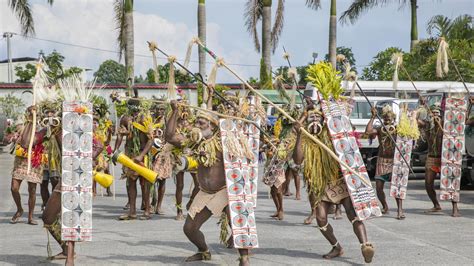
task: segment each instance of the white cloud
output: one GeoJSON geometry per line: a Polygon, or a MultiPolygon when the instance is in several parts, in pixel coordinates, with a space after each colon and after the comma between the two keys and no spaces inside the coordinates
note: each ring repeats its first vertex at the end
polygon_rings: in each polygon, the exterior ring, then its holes
{"type": "MultiPolygon", "coordinates": [[[[101,49],[117,51],[116,34],[113,7],[113,1],[109,0],[94,1],[90,0],[77,0],[73,1],[55,0],[53,7],[46,4],[33,4],[33,11],[37,38],[56,41],[101,49]]],[[[185,23],[173,22],[155,14],[146,14],[134,11],[134,21],[135,55],[151,55],[146,42],[152,40],[157,42],[158,46],[171,55],[175,55],[180,59],[184,58],[188,42],[196,35],[197,29],[188,27],[185,23]]],[[[12,51],[13,57],[37,57],[39,51],[43,50],[46,54],[56,50],[66,57],[65,66],[76,66],[93,69],[89,76],[99,67],[100,63],[108,59],[118,60],[118,54],[112,52],[100,51],[31,39],[15,36],[12,40],[12,51]]],[[[231,51],[227,55],[219,44],[220,34],[220,26],[214,23],[209,23],[207,30],[208,45],[229,62],[241,62],[243,55],[238,51],[231,51]]],[[[0,27],[1,32],[10,31],[20,33],[20,28],[17,20],[12,13],[9,8],[1,8],[0,13],[1,20],[0,27]]],[[[148,68],[152,67],[152,59],[141,56],[135,56],[135,75],[145,74],[148,68]]],[[[236,80],[227,75],[221,75],[221,70],[218,75],[218,82],[233,82],[236,80]]],[[[0,48],[0,58],[6,58],[6,42],[2,41],[0,48]]],[[[192,60],[197,60],[197,49],[194,47],[192,60]]],[[[197,64],[192,62],[191,66],[193,71],[197,72],[197,64]]],[[[166,59],[159,59],[160,64],[166,63],[166,59]]],[[[236,69],[246,73],[249,69],[236,69]]],[[[208,64],[208,72],[213,65],[208,64]]],[[[208,56],[208,63],[213,60],[208,56]]],[[[6,7],[6,3],[2,3],[2,7],[6,7]]]]}

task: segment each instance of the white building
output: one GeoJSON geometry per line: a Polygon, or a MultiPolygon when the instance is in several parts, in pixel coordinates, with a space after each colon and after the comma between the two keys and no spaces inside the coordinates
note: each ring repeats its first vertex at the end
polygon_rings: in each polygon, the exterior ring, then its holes
{"type": "MultiPolygon", "coordinates": [[[[36,58],[28,57],[23,57],[19,58],[13,58],[12,61],[12,70],[11,68],[13,78],[12,82],[15,82],[18,78],[15,74],[15,67],[19,66],[24,67],[28,64],[35,64],[37,60],[36,58]]],[[[7,59],[0,61],[0,83],[5,83],[9,82],[8,79],[8,72],[9,68],[8,67],[9,64],[7,59]]]]}

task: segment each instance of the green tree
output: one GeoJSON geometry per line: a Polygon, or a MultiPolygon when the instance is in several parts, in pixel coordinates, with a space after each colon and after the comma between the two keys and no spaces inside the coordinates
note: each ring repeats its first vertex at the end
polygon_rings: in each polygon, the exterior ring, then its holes
{"type": "MultiPolygon", "coordinates": [[[[68,77],[74,74],[80,74],[83,70],[80,68],[74,66],[66,69],[64,69],[63,64],[65,57],[58,52],[54,50],[53,52],[45,56],[44,60],[48,68],[45,71],[46,75],[50,78],[51,82],[54,83],[58,80],[64,78],[68,77]]],[[[17,82],[30,82],[36,73],[36,67],[32,64],[28,64],[24,67],[19,66],[15,67],[15,73],[20,78],[15,81],[17,82]]]]}
{"type": "MultiPolygon", "coordinates": [[[[9,7],[19,20],[21,29],[22,35],[29,36],[34,36],[35,32],[34,21],[31,9],[30,2],[27,0],[9,0],[8,3],[9,7]]],[[[47,0],[48,4],[52,5],[54,1],[52,0],[47,0]]]]}
{"type": "MultiPolygon", "coordinates": [[[[348,47],[340,46],[342,47],[337,47],[337,53],[335,54],[340,54],[344,55],[346,59],[349,63],[351,66],[351,70],[355,71],[357,74],[356,64],[356,60],[353,53],[352,48],[348,47]]],[[[336,69],[339,71],[343,72],[344,70],[343,62],[336,62],[336,69]]],[[[329,61],[329,54],[326,54],[325,56],[325,60],[328,61],[329,61]]]]}
{"type": "Polygon", "coordinates": [[[97,71],[93,74],[95,78],[96,78],[98,83],[125,83],[126,81],[126,73],[125,66],[113,60],[107,60],[103,62],[102,62],[97,71]]]}
{"type": "Polygon", "coordinates": [[[245,25],[247,30],[253,39],[256,51],[262,53],[263,64],[260,66],[266,68],[266,73],[271,75],[272,71],[271,60],[271,53],[275,52],[279,39],[281,35],[284,23],[284,0],[278,0],[278,4],[274,23],[272,28],[272,14],[271,10],[272,4],[272,0],[247,0],[245,12],[244,11],[245,25]],[[262,22],[262,43],[260,44],[257,28],[259,20],[262,22]]]}
{"type": "Polygon", "coordinates": [[[417,13],[417,0],[354,0],[350,7],[345,11],[340,18],[341,21],[345,21],[349,20],[353,25],[359,17],[365,12],[374,7],[378,6],[382,6],[390,2],[395,2],[400,4],[400,6],[404,6],[410,3],[411,13],[411,37],[410,50],[413,50],[418,41],[417,13]]]}
{"type": "MultiPolygon", "coordinates": [[[[329,40],[328,47],[329,61],[335,69],[337,67],[336,64],[336,58],[337,52],[336,54],[337,38],[337,10],[336,6],[337,2],[336,0],[331,0],[330,5],[331,3],[330,10],[329,33],[329,40]]],[[[306,0],[306,5],[310,8],[317,10],[317,9],[321,8],[321,1],[319,0],[306,0]]]]}
{"type": "Polygon", "coordinates": [[[17,120],[18,118],[23,112],[25,105],[21,98],[15,97],[11,92],[3,97],[0,97],[0,108],[7,118],[14,119],[12,120],[17,120]]]}
{"type": "Polygon", "coordinates": [[[395,47],[390,47],[378,53],[368,67],[363,68],[361,79],[364,80],[392,80],[394,69],[393,65],[391,62],[392,54],[403,51],[399,48],[395,47]]]}
{"type": "Polygon", "coordinates": [[[133,10],[134,0],[115,0],[114,7],[116,24],[116,28],[119,32],[118,33],[117,40],[119,47],[120,54],[119,55],[119,62],[124,53],[125,60],[126,80],[131,80],[132,82],[128,84],[133,87],[134,77],[134,29],[133,14],[133,10]]]}

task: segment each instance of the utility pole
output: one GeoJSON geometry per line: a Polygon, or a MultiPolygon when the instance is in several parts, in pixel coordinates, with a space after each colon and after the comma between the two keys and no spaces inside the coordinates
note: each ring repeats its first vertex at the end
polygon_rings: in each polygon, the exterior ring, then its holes
{"type": "Polygon", "coordinates": [[[8,81],[9,83],[13,83],[13,68],[12,64],[11,47],[10,38],[13,37],[13,34],[9,32],[5,32],[3,35],[3,37],[7,39],[7,48],[8,66],[8,81]]]}

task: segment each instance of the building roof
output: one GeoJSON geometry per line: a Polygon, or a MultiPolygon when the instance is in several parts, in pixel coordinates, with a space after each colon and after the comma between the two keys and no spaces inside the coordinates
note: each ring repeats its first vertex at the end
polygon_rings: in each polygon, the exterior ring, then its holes
{"type": "MultiPolygon", "coordinates": [[[[18,58],[12,58],[12,62],[22,62],[37,61],[37,58],[27,57],[20,57],[18,58]]],[[[8,63],[8,59],[7,59],[0,61],[0,65],[2,63],[8,63]]]]}

